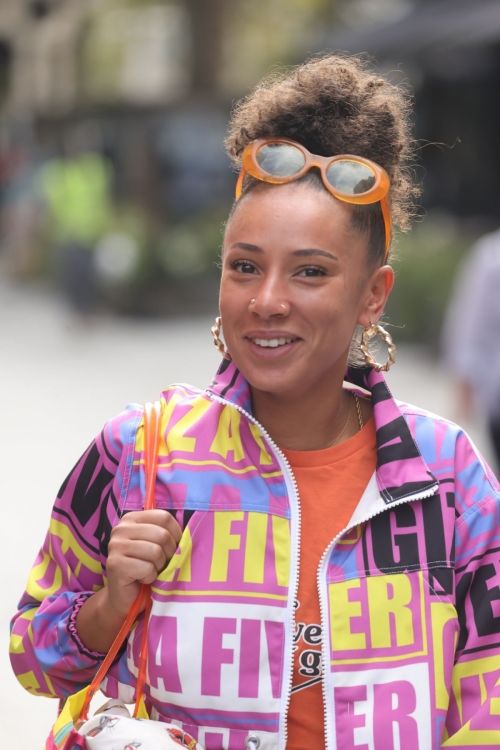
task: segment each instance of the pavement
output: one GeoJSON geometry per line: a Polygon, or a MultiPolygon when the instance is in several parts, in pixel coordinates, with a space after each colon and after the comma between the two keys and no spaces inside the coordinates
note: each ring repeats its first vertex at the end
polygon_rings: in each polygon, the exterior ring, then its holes
{"type": "MultiPolygon", "coordinates": [[[[213,321],[207,316],[177,319],[142,320],[102,316],[85,324],[71,316],[61,302],[46,289],[17,285],[0,278],[0,371],[4,425],[1,450],[0,495],[2,499],[0,560],[4,592],[0,604],[0,619],[6,646],[0,650],[0,710],[3,744],[18,750],[40,749],[55,716],[57,705],[54,700],[32,697],[22,689],[12,675],[7,655],[8,624],[25,585],[27,574],[44,536],[53,500],[61,482],[104,421],[118,412],[130,401],[139,402],[154,399],[166,384],[173,382],[189,382],[202,386],[210,380],[220,358],[211,344],[210,327],[213,321]]],[[[454,419],[451,384],[436,362],[419,348],[400,347],[397,364],[389,374],[389,383],[396,396],[454,419]]],[[[488,459],[492,455],[480,422],[464,425],[488,459]]]]}

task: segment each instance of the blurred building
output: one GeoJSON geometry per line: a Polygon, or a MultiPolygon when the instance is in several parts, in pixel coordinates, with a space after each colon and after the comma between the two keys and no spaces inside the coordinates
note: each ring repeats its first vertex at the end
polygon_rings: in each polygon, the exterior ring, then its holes
{"type": "MultiPolygon", "coordinates": [[[[36,138],[49,150],[61,147],[57,140],[77,123],[86,122],[99,130],[100,138],[123,165],[123,181],[139,185],[136,193],[148,201],[155,201],[157,181],[192,159],[166,145],[174,134],[190,140],[190,153],[218,186],[224,178],[213,173],[222,152],[214,144],[219,143],[238,76],[227,74],[239,68],[238,47],[248,69],[248,42],[255,58],[265,57],[270,38],[269,23],[281,4],[275,3],[253,17],[246,0],[200,0],[139,2],[120,0],[0,0],[0,101],[4,123],[15,123],[15,128],[36,128],[36,138]],[[126,163],[120,154],[128,152],[126,163]]],[[[314,0],[306,17],[302,3],[282,4],[303,21],[301,32],[291,30],[289,17],[282,19],[282,29],[273,29],[273,38],[283,34],[281,55],[288,44],[290,62],[317,50],[335,49],[369,53],[384,67],[409,78],[417,96],[416,137],[422,140],[422,162],[426,171],[425,204],[439,207],[461,216],[497,216],[496,175],[500,166],[500,100],[496,94],[500,85],[500,0],[360,0],[314,0]]],[[[193,199],[193,208],[199,207],[199,200],[193,199]]]]}
{"type": "MultiPolygon", "coordinates": [[[[207,60],[208,45],[195,45],[201,31],[192,18],[207,17],[206,12],[191,13],[200,2],[193,0],[188,4],[163,2],[149,3],[114,2],[109,0],[19,0],[15,3],[0,0],[0,67],[5,82],[0,101],[3,113],[3,141],[11,146],[21,128],[25,145],[30,139],[46,154],[63,151],[67,141],[77,130],[80,141],[87,139],[89,147],[104,149],[116,162],[121,190],[151,206],[158,202],[160,212],[166,208],[157,192],[158,177],[174,169],[181,160],[165,134],[179,129],[179,118],[185,120],[181,127],[184,144],[199,160],[202,183],[204,167],[212,169],[223,148],[214,153],[213,129],[221,144],[225,115],[214,84],[214,59],[207,60]],[[202,144],[202,134],[208,137],[208,144],[202,144]]],[[[208,31],[212,31],[222,0],[215,0],[212,4],[208,31]]],[[[215,194],[213,189],[207,192],[208,199],[215,194]]],[[[220,174],[213,177],[220,183],[220,174]]]]}
{"type": "Polygon", "coordinates": [[[496,187],[500,170],[500,74],[500,0],[380,0],[371,3],[364,0],[339,2],[338,25],[320,35],[318,46],[370,54],[399,80],[409,79],[416,96],[416,136],[421,145],[421,161],[424,168],[424,205],[429,208],[436,207],[462,218],[482,218],[493,225],[500,220],[500,200],[496,187]]]}
{"type": "MultiPolygon", "coordinates": [[[[26,251],[22,265],[31,269],[39,217],[33,185],[40,163],[76,150],[100,151],[111,163],[114,177],[113,198],[120,207],[119,236],[132,228],[141,251],[137,268],[145,287],[184,274],[214,272],[223,220],[235,181],[222,145],[230,105],[266,71],[328,49],[367,53],[397,80],[408,80],[416,95],[416,135],[419,145],[419,176],[424,181],[423,207],[446,213],[468,242],[465,224],[475,235],[498,223],[500,213],[496,185],[500,162],[500,0],[275,0],[268,4],[245,0],[0,0],[0,209],[7,204],[12,253],[19,257],[26,251]]],[[[429,302],[429,327],[435,328],[445,291],[436,281],[435,307],[429,302]]],[[[449,243],[449,265],[441,251],[443,278],[455,262],[456,230],[449,243]]],[[[415,286],[415,320],[420,325],[421,289],[415,286]]],[[[436,244],[436,238],[423,238],[420,245],[436,244]]],[[[410,321],[410,310],[394,318],[410,321]]],[[[402,286],[402,299],[409,299],[408,289],[402,286]]],[[[428,291],[429,279],[422,278],[420,284],[428,291]]],[[[423,258],[421,246],[413,255],[423,258]]]]}
{"type": "Polygon", "coordinates": [[[112,237],[133,232],[140,249],[135,271],[140,290],[120,292],[131,309],[139,309],[145,297],[143,290],[175,274],[201,273],[209,269],[215,277],[214,257],[219,244],[220,206],[230,194],[233,177],[223,150],[223,138],[229,103],[216,86],[220,65],[216,51],[227,0],[176,2],[113,0],[0,0],[0,206],[3,240],[0,249],[9,259],[9,268],[19,275],[42,267],[52,273],[53,237],[40,220],[40,204],[47,203],[37,184],[45,162],[89,152],[99,153],[110,162],[113,172],[113,197],[116,207],[112,237]],[[190,232],[178,232],[178,225],[191,219],[190,232]],[[190,258],[190,263],[179,263],[179,258],[190,258]],[[209,229],[216,224],[217,235],[209,229]]]}

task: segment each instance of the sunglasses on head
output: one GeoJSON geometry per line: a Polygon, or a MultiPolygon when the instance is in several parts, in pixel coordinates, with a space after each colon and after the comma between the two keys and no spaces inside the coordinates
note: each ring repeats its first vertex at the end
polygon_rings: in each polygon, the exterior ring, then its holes
{"type": "Polygon", "coordinates": [[[388,257],[391,241],[391,220],[388,199],[390,180],[385,170],[375,163],[365,158],[352,155],[339,155],[327,157],[311,154],[302,144],[283,138],[263,138],[250,142],[245,148],[242,155],[242,165],[236,186],[235,194],[237,201],[242,194],[244,178],[247,174],[261,181],[274,184],[283,184],[299,179],[312,168],[317,168],[320,172],[325,189],[339,200],[356,205],[366,205],[379,202],[384,222],[385,232],[385,249],[384,262],[388,257]]]}

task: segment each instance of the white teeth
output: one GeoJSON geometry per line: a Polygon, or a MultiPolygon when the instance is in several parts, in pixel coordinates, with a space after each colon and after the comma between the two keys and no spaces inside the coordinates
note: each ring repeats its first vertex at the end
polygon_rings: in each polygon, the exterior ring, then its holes
{"type": "Polygon", "coordinates": [[[279,346],[282,346],[287,344],[292,343],[293,339],[291,338],[284,338],[262,339],[255,338],[251,340],[259,346],[264,347],[268,347],[275,348],[279,346]]]}

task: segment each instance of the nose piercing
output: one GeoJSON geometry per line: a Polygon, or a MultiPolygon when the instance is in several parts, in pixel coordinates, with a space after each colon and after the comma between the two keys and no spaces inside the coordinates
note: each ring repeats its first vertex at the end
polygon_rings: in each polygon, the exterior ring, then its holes
{"type": "MultiPolygon", "coordinates": [[[[280,309],[284,312],[288,312],[288,308],[287,304],[283,303],[279,303],[279,305],[280,309]]],[[[249,300],[249,307],[254,305],[256,302],[256,298],[254,297],[249,300]]]]}

